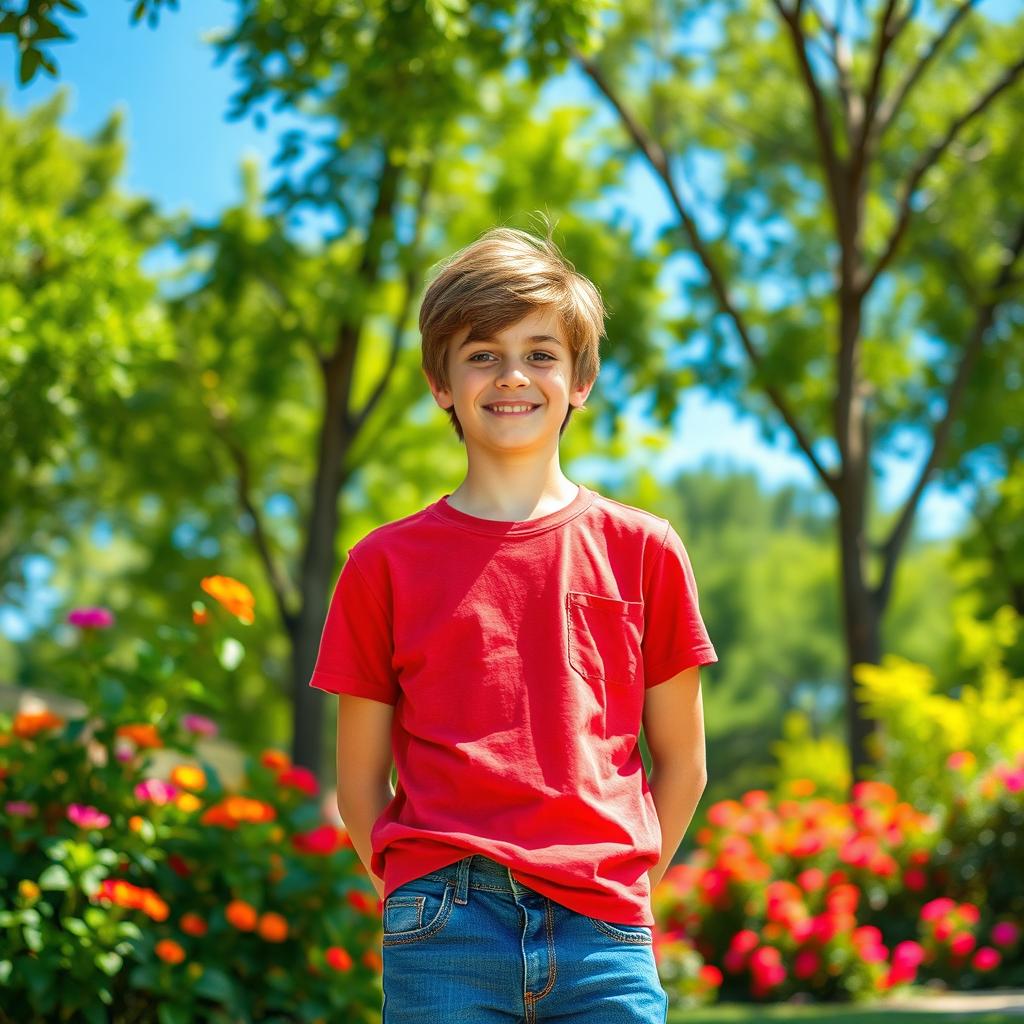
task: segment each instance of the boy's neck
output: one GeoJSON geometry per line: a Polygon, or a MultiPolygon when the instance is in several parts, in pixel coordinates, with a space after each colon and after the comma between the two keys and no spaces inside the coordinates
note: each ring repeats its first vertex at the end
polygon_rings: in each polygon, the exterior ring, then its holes
{"type": "Polygon", "coordinates": [[[500,472],[469,471],[465,479],[448,497],[448,504],[455,509],[478,518],[500,521],[528,521],[558,511],[573,501],[579,493],[579,487],[565,476],[557,464],[539,475],[535,469],[524,467],[520,469],[503,467],[500,472]]]}

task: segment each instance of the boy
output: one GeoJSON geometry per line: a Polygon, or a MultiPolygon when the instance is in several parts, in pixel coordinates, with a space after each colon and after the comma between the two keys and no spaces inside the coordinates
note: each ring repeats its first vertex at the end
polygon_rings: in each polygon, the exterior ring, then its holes
{"type": "Polygon", "coordinates": [[[467,474],[456,490],[414,514],[373,530],[351,549],[334,591],[310,685],[339,695],[337,734],[338,805],[354,846],[382,899],[384,1022],[395,1024],[432,1011],[442,1020],[664,1021],[668,1003],[653,960],[651,889],[662,879],[707,782],[699,667],[718,660],[700,615],[696,585],[684,546],[668,521],[569,482],[559,467],[559,439],[596,380],[605,313],[598,290],[565,260],[551,241],[511,229],[494,229],[444,262],[421,305],[422,368],[437,404],[446,411],[467,453],[467,474]],[[637,740],[642,721],[654,765],[648,781],[637,740]],[[392,756],[398,769],[397,790],[390,785],[392,756]]]}

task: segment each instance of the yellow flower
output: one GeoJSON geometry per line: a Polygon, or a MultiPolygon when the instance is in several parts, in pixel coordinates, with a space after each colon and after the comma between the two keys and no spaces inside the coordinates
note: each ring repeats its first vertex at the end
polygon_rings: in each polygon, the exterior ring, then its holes
{"type": "Polygon", "coordinates": [[[198,766],[187,764],[180,764],[173,768],[170,775],[170,781],[182,788],[187,790],[198,791],[204,790],[206,786],[206,779],[205,772],[198,766]]]}

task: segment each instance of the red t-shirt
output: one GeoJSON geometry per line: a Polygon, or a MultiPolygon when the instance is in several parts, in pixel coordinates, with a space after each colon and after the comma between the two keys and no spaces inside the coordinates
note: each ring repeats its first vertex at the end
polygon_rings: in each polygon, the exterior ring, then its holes
{"type": "Polygon", "coordinates": [[[510,866],[515,879],[572,910],[610,922],[653,925],[648,872],[660,860],[661,832],[638,744],[646,688],[668,680],[686,668],[718,661],[700,614],[695,580],[682,542],[668,521],[582,487],[566,507],[532,520],[511,522],[480,519],[449,506],[446,495],[417,513],[374,529],[351,548],[332,596],[310,685],[331,692],[359,695],[394,705],[392,744],[398,779],[395,795],[371,829],[372,871],[384,879],[385,896],[407,881],[478,852],[510,866]]]}

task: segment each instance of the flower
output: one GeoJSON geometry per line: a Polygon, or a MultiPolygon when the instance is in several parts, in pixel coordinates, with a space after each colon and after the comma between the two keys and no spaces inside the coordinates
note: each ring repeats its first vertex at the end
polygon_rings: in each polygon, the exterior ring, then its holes
{"type": "Polygon", "coordinates": [[[186,934],[196,937],[204,936],[208,930],[208,924],[197,914],[190,911],[182,915],[179,922],[182,931],[186,934]]]}
{"type": "Polygon", "coordinates": [[[1020,929],[1013,921],[1000,921],[993,926],[991,932],[991,939],[997,945],[1005,947],[1013,946],[1018,940],[1020,936],[1020,929]]]}
{"type": "Polygon", "coordinates": [[[74,824],[82,828],[103,828],[109,825],[111,821],[109,816],[91,805],[73,803],[66,809],[67,818],[74,824]]]}
{"type": "Polygon", "coordinates": [[[325,961],[334,971],[346,971],[350,970],[353,964],[352,957],[343,947],[337,946],[331,946],[325,952],[325,961]]]}
{"type": "Polygon", "coordinates": [[[292,766],[280,772],[277,777],[278,785],[292,787],[315,797],[319,791],[319,784],[313,772],[303,766],[292,766]]]}
{"type": "Polygon", "coordinates": [[[34,816],[36,812],[36,806],[27,801],[17,800],[12,800],[5,803],[5,812],[13,816],[20,816],[25,817],[34,816]]]}
{"type": "Polygon", "coordinates": [[[169,906],[154,890],[136,886],[122,879],[106,879],[101,882],[98,890],[91,899],[101,903],[110,902],[129,909],[139,909],[153,920],[160,922],[166,920],[169,915],[169,906]]]}
{"type": "Polygon", "coordinates": [[[158,941],[154,947],[154,951],[160,959],[172,964],[177,964],[183,961],[185,957],[185,952],[181,945],[172,939],[166,938],[158,941]]]}
{"type": "Polygon", "coordinates": [[[246,625],[254,622],[254,606],[255,600],[251,590],[243,583],[231,577],[222,575],[214,575],[202,578],[200,585],[202,589],[246,625]]]}
{"type": "Polygon", "coordinates": [[[264,801],[238,795],[230,795],[206,809],[200,819],[203,824],[210,824],[232,829],[237,828],[240,823],[258,824],[276,820],[276,810],[264,801]]]}
{"type": "Polygon", "coordinates": [[[325,856],[331,855],[341,847],[341,830],[329,824],[325,824],[305,833],[296,833],[291,840],[293,847],[299,852],[325,856]]]}
{"type": "Polygon", "coordinates": [[[128,723],[117,726],[115,732],[116,736],[126,738],[132,741],[136,747],[142,749],[163,747],[164,743],[155,725],[151,723],[141,722],[143,723],[128,723]]]}
{"type": "Polygon", "coordinates": [[[282,942],[287,939],[289,930],[287,921],[281,914],[274,912],[266,912],[258,919],[257,931],[260,936],[267,941],[274,942],[282,942]]]}
{"type": "Polygon", "coordinates": [[[188,713],[182,716],[181,723],[182,727],[187,731],[208,737],[214,737],[218,735],[219,729],[215,721],[205,716],[195,713],[188,713]]]}
{"type": "Polygon", "coordinates": [[[972,960],[972,965],[978,970],[984,972],[990,971],[998,967],[1002,960],[1000,953],[988,945],[980,948],[976,951],[972,960]]]}
{"type": "Polygon", "coordinates": [[[150,778],[136,784],[133,791],[138,800],[147,800],[154,804],[162,806],[171,801],[179,793],[179,787],[157,778],[150,778]]]}
{"type": "Polygon", "coordinates": [[[283,751],[272,748],[263,751],[260,756],[260,764],[272,770],[279,771],[283,770],[291,765],[290,757],[283,751]]]}
{"type": "Polygon", "coordinates": [[[114,624],[114,615],[109,609],[102,607],[83,607],[74,609],[67,615],[67,621],[71,624],[83,629],[93,629],[108,628],[114,624]]]}
{"type": "Polygon", "coordinates": [[[194,765],[182,764],[174,766],[170,774],[170,781],[182,789],[202,792],[206,786],[206,775],[202,768],[194,765]]]}
{"type": "Polygon", "coordinates": [[[19,882],[18,890],[20,895],[28,902],[33,902],[38,899],[41,893],[40,887],[32,880],[25,879],[19,882]]]}
{"type": "Polygon", "coordinates": [[[21,739],[33,739],[38,733],[62,727],[65,721],[62,717],[46,709],[36,711],[20,711],[15,717],[13,724],[13,733],[21,739]]]}
{"type": "Polygon", "coordinates": [[[246,931],[251,931],[255,929],[258,918],[257,910],[250,904],[240,899],[234,899],[229,902],[225,909],[225,916],[229,923],[239,930],[246,931]]]}

